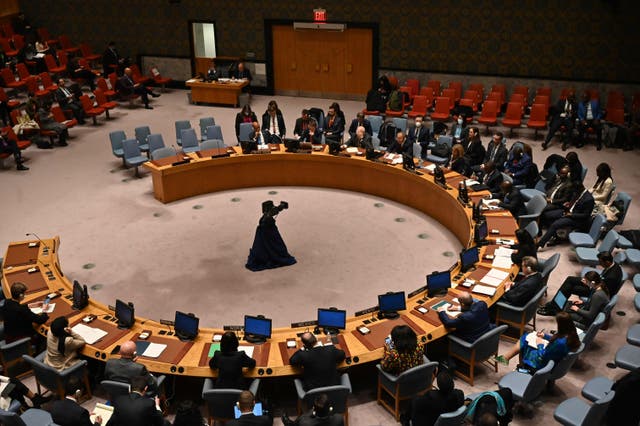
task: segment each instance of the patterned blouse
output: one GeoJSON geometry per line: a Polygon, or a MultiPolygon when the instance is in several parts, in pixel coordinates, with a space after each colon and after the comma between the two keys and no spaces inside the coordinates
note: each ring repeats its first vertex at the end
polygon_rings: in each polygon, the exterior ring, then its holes
{"type": "Polygon", "coordinates": [[[384,348],[384,355],[381,364],[382,369],[386,372],[394,375],[398,375],[403,372],[411,368],[419,365],[423,363],[424,347],[422,343],[418,342],[416,348],[413,352],[400,354],[395,348],[391,350],[385,343],[384,348]]]}

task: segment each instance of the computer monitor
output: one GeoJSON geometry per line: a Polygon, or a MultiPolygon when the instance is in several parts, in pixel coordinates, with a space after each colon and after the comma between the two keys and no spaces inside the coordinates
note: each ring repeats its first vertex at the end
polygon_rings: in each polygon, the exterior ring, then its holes
{"type": "Polygon", "coordinates": [[[317,322],[318,328],[325,328],[325,331],[330,334],[337,334],[338,330],[345,329],[346,323],[346,310],[328,309],[318,308],[317,322]]]}
{"type": "Polygon", "coordinates": [[[450,272],[451,271],[447,270],[442,272],[434,272],[426,276],[427,288],[427,293],[428,297],[442,296],[447,294],[448,289],[451,287],[451,277],[450,272]]]}
{"type": "Polygon", "coordinates": [[[176,311],[174,325],[175,329],[175,333],[177,337],[184,341],[193,340],[198,335],[199,323],[199,318],[192,314],[189,314],[178,311],[176,311]]]}
{"type": "Polygon", "coordinates": [[[272,325],[272,320],[261,316],[253,316],[245,315],[244,320],[244,326],[245,340],[254,343],[264,343],[267,339],[271,337],[272,325]]]}
{"type": "Polygon", "coordinates": [[[287,152],[295,152],[299,149],[300,143],[297,139],[291,138],[285,138],[284,140],[284,144],[287,152]]]}
{"type": "Polygon", "coordinates": [[[243,154],[249,154],[252,152],[257,151],[258,147],[258,145],[257,141],[251,140],[247,141],[240,141],[241,147],[243,154]]]}
{"type": "Polygon", "coordinates": [[[477,223],[476,224],[474,228],[474,239],[477,244],[479,244],[483,243],[486,239],[488,235],[488,227],[487,222],[483,220],[477,223]]]}
{"type": "Polygon", "coordinates": [[[466,272],[474,267],[477,262],[479,262],[479,253],[477,245],[469,248],[462,250],[460,254],[460,268],[462,273],[466,272]]]}
{"type": "Polygon", "coordinates": [[[73,284],[72,297],[73,302],[72,307],[76,310],[81,310],[87,306],[89,300],[87,287],[85,284],[84,286],[80,285],[78,281],[74,280],[73,284]]]}
{"type": "Polygon", "coordinates": [[[118,321],[118,328],[130,328],[134,325],[135,321],[134,310],[133,304],[124,302],[118,299],[117,298],[115,308],[115,316],[118,321]]]}
{"type": "Polygon", "coordinates": [[[403,291],[401,292],[389,292],[382,295],[378,295],[379,315],[380,318],[396,318],[400,315],[396,311],[405,310],[406,308],[406,301],[405,292],[403,291]]]}

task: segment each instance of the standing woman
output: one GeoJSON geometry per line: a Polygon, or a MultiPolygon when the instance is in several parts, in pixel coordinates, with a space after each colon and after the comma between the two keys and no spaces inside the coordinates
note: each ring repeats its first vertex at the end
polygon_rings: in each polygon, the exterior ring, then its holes
{"type": "Polygon", "coordinates": [[[605,210],[605,206],[610,198],[612,192],[614,188],[614,182],[612,178],[610,166],[606,163],[603,162],[598,165],[596,169],[597,179],[590,191],[594,199],[595,203],[593,214],[604,214],[605,210]]]}
{"type": "Polygon", "coordinates": [[[60,371],[64,370],[80,361],[78,352],[86,343],[82,337],[70,329],[68,319],[63,316],[55,318],[51,325],[50,330],[47,336],[47,348],[44,363],[60,371]]]}

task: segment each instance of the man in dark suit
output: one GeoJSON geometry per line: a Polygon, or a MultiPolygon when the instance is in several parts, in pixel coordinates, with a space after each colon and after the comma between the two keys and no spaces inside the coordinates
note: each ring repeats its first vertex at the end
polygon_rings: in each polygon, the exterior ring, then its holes
{"type": "Polygon", "coordinates": [[[430,133],[428,128],[424,127],[424,118],[421,116],[417,116],[414,120],[414,126],[409,129],[407,136],[408,141],[412,144],[415,143],[419,143],[421,147],[420,160],[426,160],[427,153],[430,133]]]}
{"type": "Polygon", "coordinates": [[[26,171],[30,169],[22,163],[28,160],[22,156],[20,149],[17,144],[17,141],[10,139],[7,132],[3,130],[0,134],[0,153],[12,154],[14,158],[16,165],[17,170],[22,171],[26,171]]]}
{"type": "Polygon", "coordinates": [[[136,344],[132,341],[127,341],[122,344],[119,352],[120,358],[111,358],[106,363],[105,368],[104,379],[126,383],[130,383],[134,377],[146,377],[148,389],[150,394],[155,396],[158,390],[157,381],[148,371],[144,365],[136,362],[137,358],[136,353],[136,344]]]}
{"type": "Polygon", "coordinates": [[[333,409],[327,394],[322,393],[315,398],[312,410],[302,415],[292,422],[285,413],[282,417],[283,426],[344,426],[344,419],[342,414],[338,413],[333,413],[333,409]]]}
{"type": "Polygon", "coordinates": [[[521,269],[524,276],[520,281],[507,283],[504,295],[502,296],[501,300],[513,306],[518,306],[520,307],[526,305],[531,299],[542,287],[543,283],[541,274],[537,271],[538,265],[537,259],[529,255],[522,258],[521,269]]]}
{"type": "Polygon", "coordinates": [[[578,117],[578,127],[579,139],[577,144],[578,148],[582,147],[585,141],[584,134],[588,128],[592,128],[596,132],[597,138],[597,149],[598,151],[602,149],[602,125],[601,121],[602,117],[602,112],[598,98],[591,99],[588,92],[583,92],[582,100],[578,105],[577,113],[578,117]]]}
{"type": "Polygon", "coordinates": [[[236,78],[237,79],[245,79],[249,81],[253,80],[252,79],[252,76],[250,70],[246,68],[244,62],[239,62],[235,71],[232,73],[232,77],[236,78]]]}
{"type": "Polygon", "coordinates": [[[289,362],[293,366],[303,367],[303,385],[306,390],[339,384],[340,380],[336,365],[345,359],[345,355],[344,351],[338,349],[333,345],[322,346],[312,333],[306,332],[301,336],[303,347],[292,355],[289,362]]]}
{"type": "Polygon", "coordinates": [[[169,426],[170,424],[163,419],[162,412],[159,406],[159,400],[157,396],[155,399],[148,398],[144,396],[147,389],[145,377],[134,377],[131,382],[131,393],[128,395],[122,395],[116,398],[113,405],[114,409],[113,414],[107,424],[107,426],[169,426]]]}
{"type": "Polygon", "coordinates": [[[503,177],[501,172],[496,169],[495,163],[491,159],[484,164],[483,169],[484,173],[479,185],[478,189],[476,189],[475,185],[472,189],[478,190],[485,189],[489,190],[492,194],[492,196],[497,196],[500,192],[500,187],[503,181],[503,177]]]}
{"type": "Polygon", "coordinates": [[[302,132],[299,138],[299,142],[307,142],[311,143],[315,145],[322,145],[322,134],[317,128],[317,123],[314,118],[310,118],[307,126],[302,132]]]}
{"type": "Polygon", "coordinates": [[[148,94],[155,98],[161,95],[154,93],[151,89],[147,88],[144,84],[140,83],[134,83],[132,76],[132,70],[129,68],[125,68],[123,76],[118,79],[117,84],[117,91],[121,94],[127,96],[134,94],[139,94],[145,106],[145,109],[154,109],[149,104],[148,94]]]}
{"type": "Polygon", "coordinates": [[[72,91],[66,88],[66,81],[61,77],[58,81],[58,88],[55,90],[54,95],[55,99],[58,103],[62,109],[70,109],[75,117],[79,124],[85,124],[84,115],[85,117],[84,110],[80,101],[72,92],[72,91]]]}
{"type": "Polygon", "coordinates": [[[265,113],[262,117],[262,130],[267,138],[267,143],[277,144],[281,143],[286,133],[286,128],[283,116],[275,105],[270,105],[265,113]]]}
{"type": "Polygon", "coordinates": [[[504,166],[508,156],[508,150],[506,147],[506,142],[502,132],[497,131],[494,134],[486,149],[485,156],[482,164],[471,168],[478,180],[481,180],[486,172],[485,168],[486,162],[493,161],[497,170],[502,171],[504,170],[504,166]]]}
{"type": "Polygon", "coordinates": [[[272,418],[266,415],[256,416],[253,412],[255,404],[254,395],[249,391],[242,391],[239,397],[238,404],[241,414],[239,418],[227,422],[227,426],[269,426],[273,424],[272,418]]]}
{"type": "Polygon", "coordinates": [[[353,136],[348,140],[346,145],[349,147],[355,147],[364,149],[368,151],[374,149],[370,134],[366,133],[364,126],[359,126],[353,136]]]}
{"type": "Polygon", "coordinates": [[[54,423],[60,426],[98,426],[102,424],[102,418],[96,415],[95,422],[91,422],[89,412],[78,403],[76,399],[76,393],[80,388],[78,378],[72,377],[67,383],[65,390],[66,398],[61,400],[57,400],[52,403],[49,410],[54,423]]]}
{"type": "Polygon", "coordinates": [[[253,129],[254,129],[252,133],[250,135],[250,139],[251,141],[255,141],[258,145],[266,145],[268,142],[268,135],[260,129],[260,125],[257,121],[252,123],[253,129]]]}
{"type": "Polygon", "coordinates": [[[449,373],[445,370],[441,370],[437,376],[437,389],[433,389],[421,396],[414,398],[411,402],[411,421],[413,425],[434,425],[440,414],[451,412],[456,410],[464,404],[464,394],[460,389],[455,389],[453,380],[449,373]]]}
{"type": "Polygon", "coordinates": [[[335,108],[330,106],[326,117],[323,129],[327,143],[334,142],[340,142],[345,128],[345,123],[342,117],[336,112],[335,108]]]}
{"type": "Polygon", "coordinates": [[[355,119],[353,119],[348,130],[350,137],[355,136],[357,128],[360,126],[364,126],[366,134],[372,135],[373,133],[370,121],[366,119],[363,112],[358,112],[355,119]]]}
{"type": "Polygon", "coordinates": [[[564,141],[561,149],[566,150],[571,138],[577,112],[577,106],[575,100],[575,93],[570,92],[566,99],[560,99],[553,109],[552,112],[553,117],[551,119],[549,126],[549,130],[542,145],[543,150],[547,148],[550,141],[558,130],[564,125],[567,130],[567,140],[564,141]]]}
{"type": "Polygon", "coordinates": [[[4,306],[2,310],[4,321],[4,334],[6,342],[10,343],[28,336],[34,341],[41,341],[32,324],[43,324],[47,321],[49,317],[47,313],[35,314],[25,305],[21,304],[27,289],[26,285],[20,282],[14,282],[10,287],[11,298],[5,300],[4,306]]]}
{"type": "Polygon", "coordinates": [[[507,181],[503,181],[500,185],[501,195],[501,200],[497,205],[502,208],[510,211],[513,216],[517,218],[525,212],[524,200],[520,192],[520,190],[513,185],[512,182],[507,181]]]}
{"type": "Polygon", "coordinates": [[[208,82],[212,82],[218,80],[220,76],[220,72],[217,70],[215,60],[212,59],[210,66],[207,72],[206,78],[208,82]]]}
{"type": "Polygon", "coordinates": [[[556,239],[556,230],[564,228],[568,228],[575,230],[585,231],[590,224],[591,216],[595,203],[593,196],[581,183],[576,183],[575,195],[573,200],[565,204],[563,210],[553,210],[547,213],[543,212],[540,223],[548,225],[547,231],[541,238],[538,243],[538,248],[543,248],[547,243],[554,244],[556,239]]]}
{"type": "Polygon", "coordinates": [[[104,77],[107,78],[110,73],[116,72],[117,75],[122,75],[125,63],[125,59],[120,57],[120,56],[116,49],[116,45],[114,41],[110,41],[108,45],[103,54],[102,60],[103,66],[104,77]]]}
{"type": "Polygon", "coordinates": [[[458,297],[460,305],[461,314],[454,318],[450,316],[446,313],[446,307],[442,307],[438,308],[438,317],[446,328],[455,328],[454,335],[466,341],[473,342],[496,326],[490,322],[489,311],[487,305],[484,301],[474,301],[470,293],[466,292],[458,297]]]}
{"type": "Polygon", "coordinates": [[[298,137],[301,137],[303,133],[308,127],[311,119],[309,113],[308,109],[303,109],[300,117],[296,119],[294,127],[294,135],[298,135],[298,137]]]}
{"type": "Polygon", "coordinates": [[[413,145],[408,142],[404,133],[400,130],[396,132],[396,137],[394,141],[387,149],[387,153],[400,154],[413,158],[413,145]]]}

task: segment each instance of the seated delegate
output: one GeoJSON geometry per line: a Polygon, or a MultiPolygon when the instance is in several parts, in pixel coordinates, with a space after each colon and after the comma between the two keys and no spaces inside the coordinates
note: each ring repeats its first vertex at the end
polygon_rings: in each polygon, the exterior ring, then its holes
{"type": "Polygon", "coordinates": [[[458,297],[461,313],[456,317],[449,316],[446,311],[446,307],[442,307],[438,308],[438,315],[441,321],[446,328],[455,328],[452,334],[457,337],[469,342],[473,342],[496,326],[490,322],[489,311],[487,305],[484,301],[474,301],[470,293],[466,292],[458,297]]]}
{"type": "Polygon", "coordinates": [[[513,306],[525,306],[531,299],[543,286],[542,276],[538,271],[538,263],[535,257],[526,256],[522,259],[521,266],[521,271],[524,276],[522,279],[516,282],[508,282],[505,287],[505,292],[501,300],[513,306]]]}
{"type": "Polygon", "coordinates": [[[220,343],[220,350],[216,350],[213,356],[209,362],[209,365],[212,370],[218,370],[218,377],[215,383],[215,387],[219,388],[246,389],[246,384],[243,375],[243,368],[254,368],[256,364],[255,360],[247,355],[244,351],[238,351],[239,342],[235,332],[227,331],[222,336],[220,343]]]}
{"type": "Polygon", "coordinates": [[[436,376],[437,389],[432,389],[423,395],[413,398],[411,402],[411,419],[412,425],[429,426],[433,426],[441,414],[451,412],[456,410],[464,404],[464,393],[460,390],[454,388],[454,382],[451,376],[446,370],[442,370],[436,376]]]}
{"type": "Polygon", "coordinates": [[[80,362],[79,351],[86,343],[82,337],[69,328],[69,322],[66,317],[62,316],[54,319],[47,335],[47,348],[44,362],[55,369],[61,371],[79,362],[80,362]]]}
{"type": "Polygon", "coordinates": [[[306,390],[322,387],[340,384],[340,380],[336,365],[345,359],[345,352],[332,345],[323,345],[319,343],[314,335],[310,332],[306,332],[301,335],[301,340],[303,347],[292,355],[289,362],[293,366],[298,366],[303,368],[303,385],[306,390]]]}
{"type": "Polygon", "coordinates": [[[416,333],[407,325],[398,325],[393,328],[390,335],[385,341],[383,358],[381,362],[382,369],[390,374],[397,375],[411,368],[419,365],[423,363],[424,347],[422,343],[418,341],[416,333]]]}

